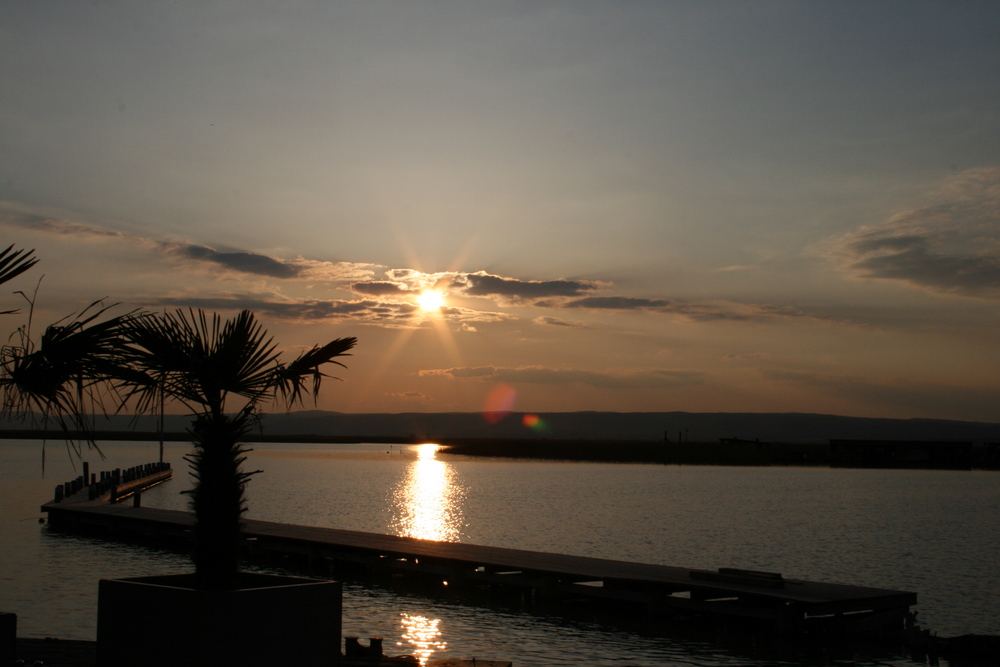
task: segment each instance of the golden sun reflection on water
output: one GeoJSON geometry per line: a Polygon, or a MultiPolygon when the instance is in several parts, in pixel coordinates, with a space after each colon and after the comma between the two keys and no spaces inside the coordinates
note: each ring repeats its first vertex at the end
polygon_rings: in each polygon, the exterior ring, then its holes
{"type": "Polygon", "coordinates": [[[440,446],[435,444],[423,444],[418,447],[418,458],[407,467],[405,476],[393,491],[391,528],[396,535],[439,541],[460,541],[463,519],[462,504],[465,490],[458,482],[456,474],[450,465],[436,458],[436,453],[440,446]]]}
{"type": "Polygon", "coordinates": [[[402,637],[404,641],[399,643],[400,647],[405,647],[407,642],[412,649],[408,654],[417,658],[421,665],[425,665],[430,657],[437,651],[444,651],[448,644],[440,639],[442,633],[439,627],[440,619],[432,619],[428,617],[403,613],[401,617],[401,625],[403,629],[402,637]]]}

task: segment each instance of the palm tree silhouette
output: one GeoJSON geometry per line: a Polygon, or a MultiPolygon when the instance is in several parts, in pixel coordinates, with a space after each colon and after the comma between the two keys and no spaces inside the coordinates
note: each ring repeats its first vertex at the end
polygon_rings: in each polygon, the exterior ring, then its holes
{"type": "MultiPolygon", "coordinates": [[[[83,432],[85,440],[100,452],[90,434],[92,417],[99,412],[105,412],[105,400],[119,385],[144,381],[144,377],[122,362],[120,329],[123,323],[144,315],[135,311],[112,317],[104,317],[112,307],[96,300],[81,311],[48,326],[37,342],[31,334],[34,299],[19,291],[29,305],[28,321],[18,328],[0,349],[0,415],[24,419],[39,413],[43,424],[55,421],[67,435],[67,441],[78,455],[83,454],[76,441],[68,436],[71,431],[83,432]]],[[[14,250],[12,245],[0,252],[0,284],[6,283],[38,263],[32,251],[14,250]]],[[[11,314],[19,311],[9,310],[0,314],[11,314]]]]}
{"type": "MultiPolygon", "coordinates": [[[[282,362],[275,343],[249,310],[227,320],[196,310],[157,314],[140,311],[104,318],[109,308],[97,301],[79,313],[47,327],[36,343],[30,332],[30,319],[0,351],[0,415],[24,418],[40,411],[44,422],[54,418],[72,443],[71,431],[83,432],[85,442],[97,447],[90,424],[98,411],[107,414],[106,404],[118,411],[130,405],[138,412],[158,412],[166,399],[185,405],[194,418],[189,430],[194,449],[188,460],[195,483],[189,492],[195,517],[193,557],[197,587],[209,590],[234,589],[238,584],[241,518],[246,509],[243,490],[253,473],[241,469],[248,451],[243,444],[261,405],[276,399],[290,409],[309,394],[317,398],[325,374],[321,369],[346,354],[356,345],[356,337],[340,338],[308,350],[289,363],[282,362]]],[[[0,285],[24,272],[37,262],[31,253],[9,247],[0,253],[0,285]]]]}
{"type": "Polygon", "coordinates": [[[142,382],[129,381],[140,411],[155,411],[163,397],[176,400],[188,408],[194,417],[190,430],[195,451],[187,458],[196,484],[189,492],[196,519],[194,555],[198,588],[223,590],[237,587],[241,515],[246,511],[244,490],[249,477],[256,473],[242,470],[247,450],[243,444],[259,405],[277,398],[289,408],[300,402],[305,391],[317,397],[323,377],[329,377],[320,370],[327,362],[343,366],[337,359],[357,344],[354,337],[336,339],[325,345],[316,346],[287,365],[281,362],[272,339],[248,310],[224,322],[219,315],[194,310],[131,318],[120,326],[126,343],[127,365],[146,377],[142,382]]]}

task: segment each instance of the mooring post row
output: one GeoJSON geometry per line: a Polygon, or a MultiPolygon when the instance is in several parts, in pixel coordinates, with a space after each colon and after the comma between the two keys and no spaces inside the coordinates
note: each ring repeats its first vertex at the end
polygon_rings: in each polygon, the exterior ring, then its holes
{"type": "Polygon", "coordinates": [[[83,473],[75,479],[56,486],[54,494],[54,502],[61,502],[85,488],[88,490],[88,500],[94,500],[107,493],[111,492],[112,502],[117,499],[117,488],[124,485],[171,470],[170,462],[158,462],[148,463],[123,470],[119,468],[111,471],[100,471],[98,480],[97,474],[89,472],[89,463],[83,462],[83,473]]]}

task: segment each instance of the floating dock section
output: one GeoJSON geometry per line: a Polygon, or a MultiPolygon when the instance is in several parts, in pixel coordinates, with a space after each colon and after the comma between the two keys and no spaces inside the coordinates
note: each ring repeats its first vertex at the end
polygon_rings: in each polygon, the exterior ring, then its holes
{"type": "MultiPolygon", "coordinates": [[[[784,633],[831,632],[839,636],[901,633],[911,605],[917,604],[917,593],[785,578],[781,574],[737,569],[704,570],[448,542],[441,542],[380,534],[252,520],[244,520],[245,535],[255,553],[297,556],[319,563],[360,565],[373,571],[428,576],[453,585],[500,586],[520,588],[538,599],[585,599],[605,604],[621,604],[656,614],[694,616],[709,615],[746,622],[755,620],[784,633]]],[[[133,535],[163,543],[188,540],[194,518],[191,513],[93,501],[73,503],[49,503],[43,506],[53,527],[112,533],[119,537],[133,535]]]]}

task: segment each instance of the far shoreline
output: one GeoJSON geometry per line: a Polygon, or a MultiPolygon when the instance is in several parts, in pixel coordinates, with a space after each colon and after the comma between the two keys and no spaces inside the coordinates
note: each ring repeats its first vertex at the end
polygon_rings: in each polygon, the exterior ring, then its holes
{"type": "MultiPolygon", "coordinates": [[[[900,460],[883,458],[847,459],[836,454],[830,443],[782,443],[727,439],[716,442],[668,442],[596,439],[466,438],[454,437],[424,439],[412,437],[299,434],[256,434],[247,435],[246,443],[329,444],[414,444],[431,443],[441,445],[441,453],[476,457],[606,463],[634,463],[672,465],[841,467],[861,468],[987,470],[1000,469],[993,450],[972,450],[971,456],[938,461],[933,458],[900,460]]],[[[0,430],[0,439],[85,440],[83,432],[25,429],[21,430],[0,430]]],[[[114,442],[128,441],[157,442],[162,438],[157,432],[97,431],[90,434],[95,441],[114,442]]],[[[190,442],[189,433],[169,432],[162,435],[163,442],[190,442]]],[[[869,445],[873,449],[878,446],[874,441],[869,445]]],[[[866,441],[857,441],[863,448],[866,441]]],[[[922,443],[904,443],[918,446],[922,443]]]]}

